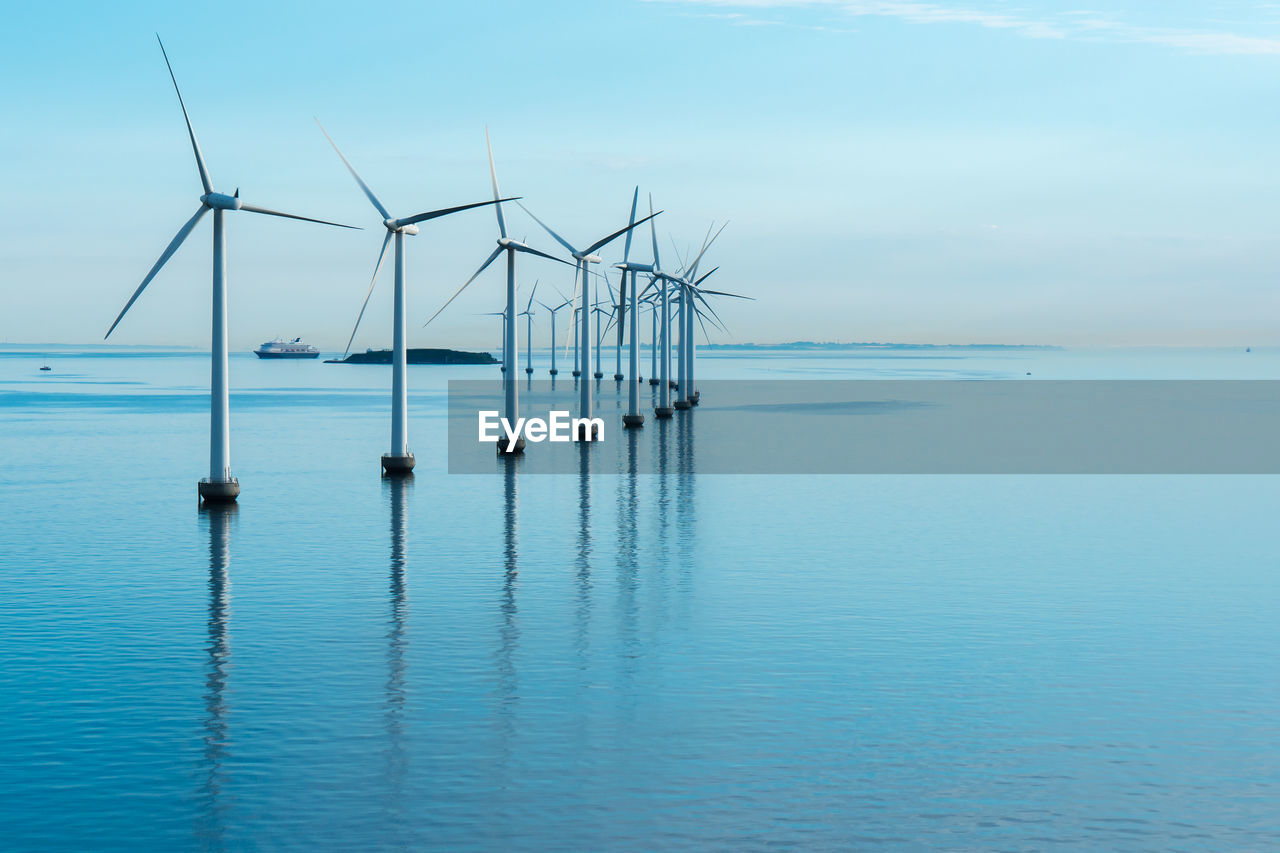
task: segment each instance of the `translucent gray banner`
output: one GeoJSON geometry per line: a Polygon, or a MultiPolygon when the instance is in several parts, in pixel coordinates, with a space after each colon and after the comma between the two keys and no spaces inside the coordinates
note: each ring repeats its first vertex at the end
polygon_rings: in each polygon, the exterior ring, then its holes
{"type": "MultiPolygon", "coordinates": [[[[603,435],[595,442],[533,440],[535,429],[516,463],[524,473],[590,473],[813,474],[1280,474],[1280,381],[836,380],[714,380],[698,382],[699,404],[664,421],[654,417],[657,388],[640,385],[641,428],[624,429],[622,417],[627,407],[628,383],[591,379],[603,435]]],[[[449,473],[501,473],[511,461],[498,454],[495,443],[479,440],[481,412],[489,412],[490,435],[502,434],[497,422],[504,391],[500,380],[449,381],[449,473]]],[[[568,437],[570,418],[579,416],[576,380],[531,381],[520,378],[520,416],[559,423],[568,437]]]]}

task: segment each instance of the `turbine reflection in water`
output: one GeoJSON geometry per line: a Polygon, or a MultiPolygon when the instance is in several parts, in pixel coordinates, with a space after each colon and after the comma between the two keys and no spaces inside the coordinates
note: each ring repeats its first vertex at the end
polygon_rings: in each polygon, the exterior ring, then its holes
{"type": "Polygon", "coordinates": [[[231,586],[229,573],[231,526],[239,511],[236,503],[219,504],[203,504],[200,510],[201,526],[207,527],[209,542],[209,595],[204,696],[205,714],[202,759],[203,764],[200,823],[196,833],[203,848],[217,850],[223,849],[228,807],[223,797],[224,777],[229,732],[226,694],[230,663],[230,644],[229,629],[231,586]]]}
{"type": "Polygon", "coordinates": [[[412,489],[413,473],[382,479],[389,498],[391,546],[390,550],[389,607],[387,638],[387,678],[385,687],[384,716],[387,737],[386,756],[386,787],[388,799],[386,806],[393,828],[403,831],[408,825],[410,816],[404,812],[404,789],[408,771],[408,753],[405,730],[408,635],[407,622],[409,613],[407,582],[408,553],[406,500],[412,489]]]}
{"type": "Polygon", "coordinates": [[[519,645],[520,635],[517,598],[519,573],[518,556],[518,467],[519,457],[504,458],[498,463],[504,465],[503,556],[503,576],[499,607],[500,619],[498,648],[496,654],[497,686],[495,717],[500,743],[499,751],[500,755],[495,768],[499,774],[497,790],[505,790],[511,785],[507,775],[511,765],[513,744],[517,735],[516,722],[519,699],[519,675],[515,660],[519,645]]]}
{"type": "Polygon", "coordinates": [[[588,654],[590,646],[589,633],[592,588],[591,567],[592,542],[590,529],[591,515],[590,464],[591,447],[589,442],[578,442],[579,456],[579,528],[577,558],[577,636],[575,645],[578,652],[581,669],[586,670],[588,663],[588,654]]]}

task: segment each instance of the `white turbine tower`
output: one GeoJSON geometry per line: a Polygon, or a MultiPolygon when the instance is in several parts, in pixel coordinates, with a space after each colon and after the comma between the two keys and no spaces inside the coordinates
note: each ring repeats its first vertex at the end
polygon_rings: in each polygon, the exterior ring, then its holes
{"type": "Polygon", "coordinates": [[[178,232],[129,299],[103,338],[108,338],[145,289],[194,229],[206,212],[213,210],[212,312],[210,420],[210,468],[208,478],[200,480],[198,494],[205,501],[234,501],[240,492],[238,479],[233,476],[230,463],[227,310],[225,267],[224,212],[238,210],[347,228],[351,226],[281,212],[244,203],[239,198],[239,189],[231,196],[215,192],[167,54],[157,34],[161,49],[183,112],[204,193],[200,197],[200,207],[178,232]]]}
{"type": "MultiPolygon", "coordinates": [[[[498,245],[478,269],[441,307],[423,326],[429,324],[503,253],[507,255],[506,316],[503,374],[509,378],[514,378],[517,355],[516,330],[516,290],[515,257],[517,252],[523,252],[568,265],[566,261],[535,249],[523,242],[508,238],[501,202],[516,199],[500,199],[499,192],[489,135],[486,127],[486,139],[495,209],[499,228],[498,245]]],[[[516,382],[512,381],[504,385],[505,416],[513,425],[519,416],[518,389],[516,382]]],[[[519,437],[514,448],[508,450],[506,438],[500,438],[496,444],[499,452],[523,452],[525,445],[524,437],[519,437]]]]}
{"type": "Polygon", "coordinates": [[[317,119],[317,124],[372,205],[383,218],[383,224],[387,232],[378,257],[368,291],[347,346],[349,350],[373,290],[388,243],[395,237],[394,267],[391,451],[381,457],[381,467],[387,474],[403,474],[412,470],[416,462],[407,442],[407,410],[406,331],[403,236],[419,234],[416,224],[466,210],[498,203],[498,199],[430,211],[403,218],[393,218],[329,136],[317,119]]]}
{"type": "Polygon", "coordinates": [[[527,375],[532,375],[533,371],[532,364],[532,327],[533,317],[532,306],[536,292],[538,281],[535,279],[535,284],[531,291],[529,299],[525,310],[521,312],[521,316],[525,316],[527,321],[526,334],[526,366],[525,371],[527,375]]]}
{"type": "MultiPolygon", "coordinates": [[[[654,273],[654,264],[633,263],[629,259],[632,234],[628,232],[624,248],[623,262],[615,266],[622,272],[619,295],[619,302],[621,314],[618,331],[618,357],[619,363],[624,323],[629,313],[630,319],[628,333],[630,337],[629,365],[630,376],[627,413],[623,417],[624,427],[641,427],[645,419],[639,410],[638,298],[636,276],[638,272],[654,273]],[[630,273],[630,289],[626,284],[630,273]]],[[[629,221],[634,223],[638,198],[638,186],[634,192],[629,221]]],[[[622,379],[620,365],[615,379],[622,379]]]]}
{"type": "MultiPolygon", "coordinates": [[[[571,305],[572,300],[565,299],[559,305],[552,307],[540,301],[537,303],[549,312],[551,319],[551,366],[548,374],[555,377],[558,373],[555,363],[556,353],[556,337],[555,333],[556,317],[559,310],[571,305]]],[[[563,294],[558,294],[560,295],[563,300],[563,294]]]]}
{"type": "Polygon", "coordinates": [[[590,328],[592,311],[589,305],[590,297],[588,283],[590,264],[599,264],[602,259],[594,253],[618,237],[660,214],[660,210],[637,222],[633,222],[581,250],[575,248],[521,204],[520,207],[569,252],[577,262],[581,284],[581,294],[579,306],[581,321],[581,349],[578,369],[584,379],[580,387],[580,418],[590,420],[592,413],[592,397],[590,383],[585,380],[590,367],[589,361],[591,334],[590,328]]]}

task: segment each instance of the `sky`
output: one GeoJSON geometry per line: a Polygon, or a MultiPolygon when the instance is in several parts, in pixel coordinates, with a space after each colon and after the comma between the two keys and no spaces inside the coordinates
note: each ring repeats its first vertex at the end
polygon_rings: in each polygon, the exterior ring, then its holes
{"type": "MultiPolygon", "coordinates": [[[[7,11],[0,44],[0,341],[90,343],[101,337],[164,247],[199,204],[200,181],[154,33],[163,36],[216,188],[262,206],[364,226],[353,232],[241,213],[226,217],[231,346],[245,350],[276,336],[302,337],[329,352],[346,346],[386,231],[315,125],[317,116],[394,216],[487,199],[490,192],[483,131],[489,126],[503,194],[514,195],[571,242],[588,243],[625,224],[634,187],[655,198],[664,266],[697,247],[710,223],[730,222],[704,263],[721,267],[706,285],[755,297],[716,304],[727,329],[715,342],[872,341],[1086,345],[1280,345],[1280,109],[1280,3],[999,0],[631,0],[545,3],[26,3],[7,11]]],[[[504,285],[498,262],[428,328],[421,326],[494,249],[496,219],[486,208],[427,223],[405,246],[410,345],[496,349],[504,285]]],[[[110,340],[123,345],[209,345],[211,217],[207,217],[134,306],[110,340]]],[[[390,345],[391,269],[385,265],[353,348],[390,345]]],[[[520,292],[572,289],[571,268],[521,257],[520,292]]],[[[513,235],[552,252],[559,247],[518,209],[507,209],[513,235]]],[[[610,263],[620,260],[621,240],[604,253],[610,263]]],[[[632,250],[648,262],[648,241],[632,250]]]]}

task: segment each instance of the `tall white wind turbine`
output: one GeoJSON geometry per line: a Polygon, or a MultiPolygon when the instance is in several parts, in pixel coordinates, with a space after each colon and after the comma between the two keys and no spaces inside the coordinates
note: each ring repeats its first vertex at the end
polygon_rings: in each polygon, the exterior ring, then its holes
{"type": "Polygon", "coordinates": [[[237,210],[348,228],[352,226],[285,213],[245,203],[240,200],[238,188],[232,196],[215,192],[174,74],[161,41],[156,35],[182,109],[203,189],[198,210],[181,228],[129,299],[103,338],[108,338],[159,271],[192,232],[207,211],[213,210],[212,316],[210,419],[210,466],[208,478],[202,479],[198,486],[199,496],[206,501],[234,501],[240,492],[238,480],[232,473],[230,463],[227,311],[225,265],[224,212],[237,210]]]}
{"type": "MultiPolygon", "coordinates": [[[[522,241],[517,241],[508,237],[501,202],[513,200],[500,198],[495,166],[487,126],[485,131],[493,194],[499,232],[497,246],[477,270],[427,321],[424,326],[429,324],[437,317],[505,251],[507,258],[506,315],[503,374],[510,379],[514,377],[517,354],[516,331],[516,289],[515,258],[518,251],[569,265],[566,261],[533,248],[522,241]]],[[[505,410],[504,415],[513,425],[519,416],[518,388],[514,380],[504,384],[505,410]]],[[[524,437],[519,437],[514,448],[507,448],[507,438],[498,438],[497,447],[499,452],[521,453],[525,446],[524,437]]]]}
{"type": "Polygon", "coordinates": [[[403,218],[393,218],[317,120],[317,124],[372,205],[382,217],[387,232],[377,260],[371,282],[347,347],[348,352],[374,288],[387,245],[395,237],[394,269],[391,451],[381,457],[382,470],[389,474],[402,474],[412,470],[416,461],[407,443],[407,410],[406,331],[403,236],[419,234],[417,224],[466,210],[499,203],[499,199],[434,210],[403,218]]]}
{"type": "Polygon", "coordinates": [[[583,380],[580,385],[580,418],[590,419],[592,412],[592,396],[590,383],[585,381],[590,367],[589,361],[591,334],[590,328],[592,311],[589,303],[590,299],[588,281],[591,264],[599,264],[603,260],[595,253],[617,238],[659,215],[662,211],[652,212],[645,219],[631,223],[581,250],[577,249],[534,215],[524,205],[519,206],[572,255],[578,266],[581,285],[579,309],[581,321],[579,367],[583,380]]]}
{"type": "MultiPolygon", "coordinates": [[[[628,332],[630,339],[628,412],[623,416],[624,427],[641,427],[645,419],[639,410],[638,298],[636,276],[640,271],[651,274],[656,270],[654,264],[643,264],[629,260],[632,234],[628,232],[624,247],[623,261],[615,266],[622,272],[619,295],[619,302],[621,314],[618,331],[618,361],[620,357],[623,330],[628,314],[630,319],[628,332]],[[626,282],[630,274],[630,288],[626,282]]],[[[634,193],[629,220],[634,224],[638,199],[638,185],[634,193]]],[[[614,379],[621,379],[620,367],[614,379]]]]}

